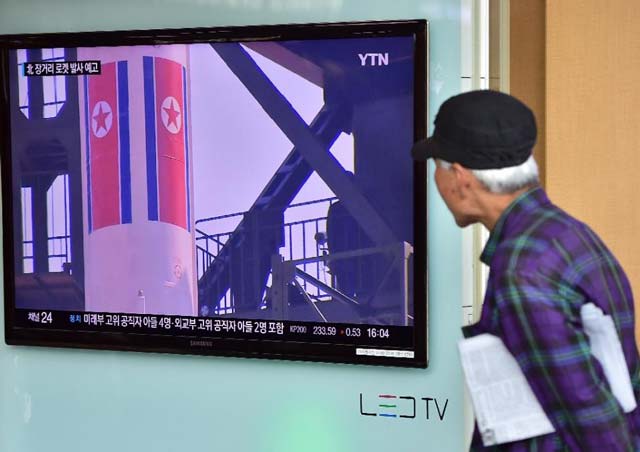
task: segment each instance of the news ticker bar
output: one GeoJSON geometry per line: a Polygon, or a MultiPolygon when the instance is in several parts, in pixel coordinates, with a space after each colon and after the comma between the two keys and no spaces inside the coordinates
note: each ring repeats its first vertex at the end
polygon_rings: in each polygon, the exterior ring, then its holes
{"type": "MultiPolygon", "coordinates": [[[[14,321],[16,327],[52,330],[104,332],[109,333],[142,333],[171,336],[186,336],[196,338],[210,338],[257,339],[355,345],[374,347],[379,346],[405,348],[413,348],[414,327],[409,326],[306,322],[291,320],[257,319],[245,319],[226,317],[199,317],[144,314],[92,312],[16,309],[14,321]]],[[[368,355],[377,349],[363,349],[357,354],[368,355]]],[[[374,354],[369,356],[387,356],[374,354]]],[[[392,355],[388,357],[406,357],[392,355]]]]}

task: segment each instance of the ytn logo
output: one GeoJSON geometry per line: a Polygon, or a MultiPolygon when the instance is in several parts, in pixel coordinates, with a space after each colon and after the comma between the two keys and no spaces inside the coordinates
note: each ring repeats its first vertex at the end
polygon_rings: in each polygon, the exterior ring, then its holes
{"type": "Polygon", "coordinates": [[[361,66],[388,66],[389,62],[389,55],[386,51],[385,53],[359,53],[358,56],[360,60],[361,66]]]}
{"type": "MultiPolygon", "coordinates": [[[[364,416],[374,416],[394,418],[403,418],[414,419],[417,417],[418,405],[422,406],[422,403],[418,404],[415,397],[411,396],[401,396],[389,394],[379,394],[375,400],[373,397],[364,397],[360,392],[360,414],[364,416]]],[[[429,397],[423,397],[418,400],[424,401],[426,419],[429,420],[434,413],[433,406],[441,422],[444,419],[449,400],[445,398],[444,405],[435,398],[429,397]]]]}

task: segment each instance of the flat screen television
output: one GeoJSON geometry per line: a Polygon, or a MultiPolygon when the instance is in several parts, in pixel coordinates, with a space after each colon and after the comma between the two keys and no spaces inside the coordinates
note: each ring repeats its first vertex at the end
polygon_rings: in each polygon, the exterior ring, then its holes
{"type": "Polygon", "coordinates": [[[427,24],[425,20],[41,34],[0,36],[0,126],[2,183],[5,331],[6,344],[72,347],[358,363],[416,367],[427,367],[426,165],[410,160],[411,143],[426,136],[427,76],[427,24]]]}

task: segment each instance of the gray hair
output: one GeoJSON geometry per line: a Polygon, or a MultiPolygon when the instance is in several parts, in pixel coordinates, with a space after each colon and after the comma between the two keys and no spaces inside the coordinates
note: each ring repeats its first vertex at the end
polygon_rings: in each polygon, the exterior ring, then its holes
{"type": "MultiPolygon", "coordinates": [[[[531,156],[523,163],[516,166],[498,169],[476,170],[470,170],[473,174],[483,186],[493,193],[502,194],[509,194],[531,185],[537,185],[539,182],[539,174],[538,167],[534,158],[531,156]]],[[[437,162],[438,166],[444,169],[450,169],[451,163],[438,159],[437,162]]]]}

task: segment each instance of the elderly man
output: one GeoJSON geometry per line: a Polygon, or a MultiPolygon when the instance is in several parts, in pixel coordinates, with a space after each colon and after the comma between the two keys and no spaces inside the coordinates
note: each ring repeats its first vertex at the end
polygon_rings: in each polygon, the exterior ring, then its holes
{"type": "MultiPolygon", "coordinates": [[[[492,447],[488,450],[513,451],[545,451],[607,452],[640,450],[640,407],[625,415],[613,395],[599,363],[590,353],[589,343],[580,319],[580,307],[591,301],[613,318],[622,346],[636,399],[640,401],[640,362],[634,338],[634,305],[629,283],[622,268],[611,252],[591,229],[550,202],[544,190],[539,186],[537,166],[531,154],[536,138],[535,120],[531,110],[513,96],[493,91],[475,91],[452,97],[441,106],[436,118],[433,136],[415,145],[411,153],[418,161],[434,157],[436,164],[435,181],[440,194],[460,228],[480,222],[491,232],[480,259],[491,268],[480,321],[462,330],[466,338],[487,332],[499,337],[516,359],[532,389],[555,429],[555,433],[492,447]]],[[[476,427],[471,450],[484,450],[476,427]]]]}

